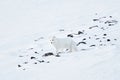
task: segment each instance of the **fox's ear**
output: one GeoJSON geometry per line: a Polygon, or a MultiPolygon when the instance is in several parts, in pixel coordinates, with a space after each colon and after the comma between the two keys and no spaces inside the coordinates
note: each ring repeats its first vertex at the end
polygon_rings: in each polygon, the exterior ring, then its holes
{"type": "Polygon", "coordinates": [[[50,35],[49,40],[53,40],[51,39],[55,38],[55,36],[51,36],[50,35]]]}

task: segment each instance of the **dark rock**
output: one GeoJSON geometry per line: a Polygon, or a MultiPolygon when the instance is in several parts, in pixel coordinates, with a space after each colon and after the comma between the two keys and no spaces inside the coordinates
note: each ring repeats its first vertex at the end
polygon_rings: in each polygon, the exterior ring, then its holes
{"type": "Polygon", "coordinates": [[[103,34],[103,36],[107,36],[107,34],[103,34]]]}
{"type": "Polygon", "coordinates": [[[83,34],[85,33],[81,31],[78,31],[78,35],[83,34]]]}
{"type": "Polygon", "coordinates": [[[86,40],[86,38],[83,38],[83,40],[86,40]]]}
{"type": "Polygon", "coordinates": [[[91,39],[91,37],[88,38],[91,39]]]}
{"type": "Polygon", "coordinates": [[[108,16],[111,18],[112,18],[112,16],[108,16]]]}
{"type": "Polygon", "coordinates": [[[99,40],[101,38],[96,38],[96,40],[99,40]]]}
{"type": "Polygon", "coordinates": [[[97,37],[97,35],[93,35],[96,37],[97,37]]]}
{"type": "Polygon", "coordinates": [[[34,62],[34,64],[37,64],[37,62],[34,62]]]}
{"type": "Polygon", "coordinates": [[[93,19],[93,21],[99,21],[99,19],[93,19]]]}
{"type": "Polygon", "coordinates": [[[39,53],[35,51],[34,53],[36,54],[40,54],[39,53]]]}
{"type": "Polygon", "coordinates": [[[99,44],[99,46],[103,46],[103,44],[99,44]]]}
{"type": "Polygon", "coordinates": [[[59,57],[61,56],[58,54],[54,56],[59,57]]]}
{"type": "Polygon", "coordinates": [[[27,70],[25,68],[22,70],[27,70]]]}
{"type": "Polygon", "coordinates": [[[46,53],[42,56],[45,57],[55,55],[51,52],[47,52],[49,53],[46,53]]]}
{"type": "Polygon", "coordinates": [[[48,60],[47,63],[50,63],[48,60]]]}
{"type": "Polygon", "coordinates": [[[73,37],[71,38],[75,37],[71,34],[68,34],[67,37],[73,37]]]}
{"type": "Polygon", "coordinates": [[[106,40],[109,42],[112,40],[108,39],[106,40]]]}
{"type": "Polygon", "coordinates": [[[81,44],[86,44],[88,43],[81,41],[83,42],[79,42],[77,45],[77,46],[81,44]]]}
{"type": "Polygon", "coordinates": [[[81,49],[82,51],[86,51],[88,49],[81,49]]]}
{"type": "Polygon", "coordinates": [[[59,31],[66,31],[63,29],[59,29],[59,31]]]}
{"type": "Polygon", "coordinates": [[[106,37],[103,37],[104,40],[106,37]]]}
{"type": "Polygon", "coordinates": [[[89,29],[90,29],[98,27],[98,25],[93,26],[89,27],[89,29]]]}
{"type": "Polygon", "coordinates": [[[28,62],[24,62],[24,64],[28,64],[28,62]]]}
{"type": "Polygon", "coordinates": [[[33,48],[29,48],[29,50],[35,49],[33,48]]]}
{"type": "Polygon", "coordinates": [[[95,47],[97,45],[90,45],[90,47],[95,47]]]}
{"type": "Polygon", "coordinates": [[[101,42],[102,42],[102,40],[98,41],[101,42]]]}
{"type": "Polygon", "coordinates": [[[117,39],[113,39],[116,41],[117,41],[117,39]]]}
{"type": "Polygon", "coordinates": [[[38,62],[42,63],[46,61],[43,60],[38,60],[38,62]]]}
{"type": "Polygon", "coordinates": [[[18,67],[23,67],[20,65],[18,65],[18,67]]]}
{"type": "Polygon", "coordinates": [[[108,26],[113,26],[115,24],[108,24],[108,26]]]}
{"type": "Polygon", "coordinates": [[[31,59],[36,59],[36,57],[31,57],[31,59]]]}
{"type": "Polygon", "coordinates": [[[21,56],[18,57],[25,57],[23,56],[19,55],[21,56]]]}
{"type": "Polygon", "coordinates": [[[107,26],[113,26],[119,22],[115,20],[108,20],[104,23],[107,24],[109,25],[107,26]]]}

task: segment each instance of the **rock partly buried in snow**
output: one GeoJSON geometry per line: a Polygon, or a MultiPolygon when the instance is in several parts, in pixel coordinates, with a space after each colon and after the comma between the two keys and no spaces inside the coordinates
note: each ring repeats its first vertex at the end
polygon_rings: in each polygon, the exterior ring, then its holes
{"type": "Polygon", "coordinates": [[[93,21],[99,21],[99,19],[93,19],[93,21]]]}
{"type": "Polygon", "coordinates": [[[86,44],[88,43],[81,41],[83,42],[80,42],[76,45],[79,46],[81,44],[86,44]]]}
{"type": "Polygon", "coordinates": [[[54,56],[59,57],[61,56],[58,54],[54,56]]]}
{"type": "Polygon", "coordinates": [[[73,37],[71,38],[75,37],[71,34],[68,34],[67,37],[73,37]]]}
{"type": "Polygon", "coordinates": [[[98,25],[93,26],[89,27],[89,29],[92,29],[98,27],[98,25]]]}
{"type": "Polygon", "coordinates": [[[36,57],[32,57],[29,59],[36,59],[36,57]]]}
{"type": "Polygon", "coordinates": [[[104,22],[106,23],[104,24],[108,24],[108,26],[113,26],[119,22],[115,20],[108,20],[104,22]]]}
{"type": "Polygon", "coordinates": [[[90,45],[90,47],[95,47],[97,45],[90,45]]]}
{"type": "Polygon", "coordinates": [[[112,40],[108,39],[106,40],[109,42],[112,40]]]}
{"type": "Polygon", "coordinates": [[[36,60],[40,63],[46,62],[43,60],[36,60]]]}
{"type": "Polygon", "coordinates": [[[103,34],[103,36],[107,36],[107,34],[103,34]]]}
{"type": "Polygon", "coordinates": [[[49,53],[46,53],[42,56],[45,57],[55,55],[51,52],[47,52],[49,53]]]}
{"type": "Polygon", "coordinates": [[[28,64],[28,62],[24,62],[24,64],[28,64]]]}
{"type": "Polygon", "coordinates": [[[36,51],[33,53],[38,54],[40,54],[36,51]]]}
{"type": "Polygon", "coordinates": [[[20,55],[19,57],[25,57],[21,55],[20,55]]]}
{"type": "Polygon", "coordinates": [[[18,67],[23,67],[20,65],[18,65],[18,67]]]}
{"type": "Polygon", "coordinates": [[[64,29],[59,29],[60,32],[65,31],[64,29]]]}
{"type": "Polygon", "coordinates": [[[85,38],[82,39],[83,41],[87,39],[85,38]]]}
{"type": "Polygon", "coordinates": [[[44,39],[44,37],[41,37],[35,40],[34,41],[36,42],[42,39],[44,39]]]}
{"type": "Polygon", "coordinates": [[[78,35],[83,34],[84,34],[84,31],[78,31],[78,35]]]}
{"type": "Polygon", "coordinates": [[[34,64],[37,64],[37,62],[34,62],[34,64]]]}

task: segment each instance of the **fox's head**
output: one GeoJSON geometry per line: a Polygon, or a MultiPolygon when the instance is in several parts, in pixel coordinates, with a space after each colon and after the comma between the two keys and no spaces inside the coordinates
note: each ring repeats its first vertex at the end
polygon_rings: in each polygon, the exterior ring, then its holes
{"type": "Polygon", "coordinates": [[[55,41],[56,37],[54,35],[50,41],[52,45],[55,41]]]}

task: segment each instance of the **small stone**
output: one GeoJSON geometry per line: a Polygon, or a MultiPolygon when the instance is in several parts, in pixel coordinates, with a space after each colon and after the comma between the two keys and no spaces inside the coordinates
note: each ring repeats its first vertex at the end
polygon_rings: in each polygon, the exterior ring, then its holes
{"type": "Polygon", "coordinates": [[[103,37],[104,40],[106,37],[103,37]]]}
{"type": "Polygon", "coordinates": [[[100,46],[103,46],[103,44],[100,44],[100,46]]]}
{"type": "Polygon", "coordinates": [[[28,64],[28,62],[24,62],[24,64],[28,64]]]}
{"type": "Polygon", "coordinates": [[[110,40],[111,39],[107,39],[108,43],[110,40]]]}
{"type": "Polygon", "coordinates": [[[111,18],[112,18],[112,16],[108,16],[111,18]]]}
{"type": "Polygon", "coordinates": [[[99,21],[99,19],[93,19],[93,21],[99,21]]]}
{"type": "Polygon", "coordinates": [[[98,42],[103,42],[101,40],[98,42]]]}
{"type": "Polygon", "coordinates": [[[97,45],[90,45],[90,47],[95,47],[97,45]]]}
{"type": "Polygon", "coordinates": [[[50,63],[48,60],[47,63],[50,63]]]}
{"type": "Polygon", "coordinates": [[[57,53],[56,57],[60,57],[59,53],[58,55],[57,53]]]}
{"type": "Polygon", "coordinates": [[[37,62],[33,63],[36,64],[37,64],[37,62]]]}
{"type": "Polygon", "coordinates": [[[40,54],[39,53],[35,51],[34,53],[36,54],[40,54]]]}
{"type": "Polygon", "coordinates": [[[23,57],[21,54],[19,57],[23,57]]]}
{"type": "Polygon", "coordinates": [[[107,34],[103,34],[103,36],[107,36],[107,34]]]}
{"type": "Polygon", "coordinates": [[[101,38],[96,38],[96,40],[99,40],[101,38]]]}
{"type": "Polygon", "coordinates": [[[86,40],[86,38],[83,38],[83,40],[86,40]]]}
{"type": "Polygon", "coordinates": [[[30,50],[31,50],[35,48],[30,48],[30,50]]]}
{"type": "Polygon", "coordinates": [[[38,62],[42,63],[46,61],[43,60],[38,60],[38,62]]]}
{"type": "Polygon", "coordinates": [[[31,59],[37,59],[35,57],[31,57],[31,59]]]}
{"type": "Polygon", "coordinates": [[[60,29],[59,31],[64,31],[64,29],[60,29]]]}
{"type": "Polygon", "coordinates": [[[88,38],[91,39],[91,37],[88,38]]]}
{"type": "Polygon", "coordinates": [[[96,37],[98,35],[93,35],[96,37]]]}
{"type": "Polygon", "coordinates": [[[22,70],[27,70],[25,68],[22,70]]]}
{"type": "Polygon", "coordinates": [[[23,67],[20,65],[18,65],[18,67],[23,67]]]}

